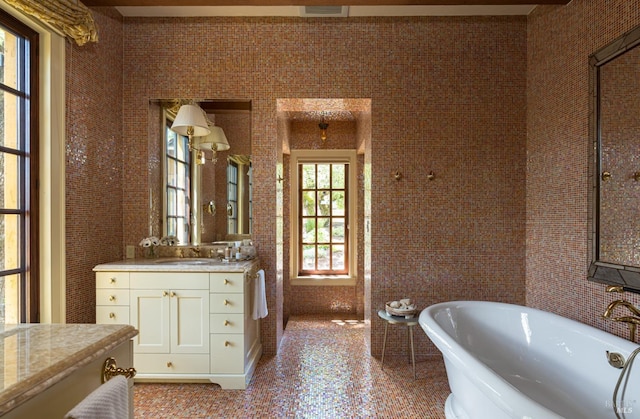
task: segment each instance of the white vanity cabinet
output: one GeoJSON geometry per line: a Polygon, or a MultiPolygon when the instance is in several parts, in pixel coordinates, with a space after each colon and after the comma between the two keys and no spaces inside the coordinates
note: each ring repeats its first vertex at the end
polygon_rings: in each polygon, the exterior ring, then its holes
{"type": "Polygon", "coordinates": [[[205,373],[209,372],[209,288],[208,273],[202,272],[185,273],[167,272],[130,272],[130,324],[139,330],[139,334],[134,340],[134,354],[139,372],[144,379],[144,374],[205,373]]]}
{"type": "Polygon", "coordinates": [[[123,261],[96,266],[96,323],[125,323],[134,326],[139,332],[133,340],[135,366],[137,370],[136,381],[160,381],[187,382],[208,380],[226,389],[244,389],[250,380],[262,352],[258,321],[251,317],[255,283],[258,266],[256,260],[241,263],[186,266],[182,271],[179,264],[159,268],[153,261],[123,261]]]}

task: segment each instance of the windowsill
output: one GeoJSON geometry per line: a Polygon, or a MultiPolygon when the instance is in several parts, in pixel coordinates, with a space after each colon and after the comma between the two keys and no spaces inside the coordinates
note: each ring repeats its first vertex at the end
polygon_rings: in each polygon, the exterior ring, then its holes
{"type": "Polygon", "coordinates": [[[291,285],[296,286],[356,286],[357,278],[346,275],[337,275],[333,276],[323,275],[314,275],[310,276],[297,277],[291,278],[291,285]]]}

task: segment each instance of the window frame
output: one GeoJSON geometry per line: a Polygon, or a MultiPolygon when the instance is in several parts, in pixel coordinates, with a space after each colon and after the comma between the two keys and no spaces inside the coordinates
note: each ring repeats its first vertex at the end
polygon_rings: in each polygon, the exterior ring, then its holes
{"type": "Polygon", "coordinates": [[[18,323],[40,322],[40,238],[39,215],[40,211],[39,198],[40,160],[39,145],[40,120],[39,115],[40,98],[39,94],[40,86],[40,33],[3,10],[0,14],[0,25],[16,36],[29,42],[28,50],[24,49],[20,68],[26,72],[19,74],[20,84],[15,88],[2,84],[0,90],[16,96],[20,113],[17,132],[19,146],[15,148],[0,146],[0,150],[5,154],[10,154],[19,158],[18,173],[20,188],[19,208],[0,210],[1,215],[20,215],[19,256],[18,268],[3,271],[3,276],[19,275],[18,316],[18,323]]]}
{"type": "Polygon", "coordinates": [[[357,281],[357,222],[358,218],[357,207],[357,155],[356,150],[348,149],[333,149],[331,150],[291,150],[289,174],[290,183],[290,280],[292,285],[314,285],[327,286],[344,285],[355,286],[357,281]],[[314,164],[348,164],[349,168],[346,180],[348,184],[347,209],[345,216],[347,224],[347,232],[349,249],[345,266],[349,271],[345,274],[328,275],[324,274],[304,275],[299,274],[301,262],[299,252],[301,240],[300,235],[300,184],[298,166],[305,163],[314,164]]]}
{"type": "MultiPolygon", "coordinates": [[[[182,238],[180,234],[175,234],[181,244],[189,243],[190,227],[190,218],[191,210],[190,206],[191,198],[191,189],[190,185],[191,179],[191,166],[193,163],[191,159],[191,152],[187,150],[185,154],[185,161],[181,160],[176,157],[169,156],[168,151],[168,138],[167,134],[170,130],[174,118],[170,118],[168,113],[164,109],[163,124],[163,167],[163,205],[164,209],[163,226],[163,236],[169,236],[169,219],[176,219],[176,232],[181,227],[177,225],[177,220],[182,219],[185,221],[182,225],[186,238],[182,238]],[[168,202],[169,198],[169,189],[176,190],[176,198],[178,191],[184,191],[185,195],[185,214],[183,218],[177,215],[169,214],[168,202]],[[176,171],[176,186],[169,185],[168,178],[169,171],[168,164],[169,159],[176,161],[176,168],[181,165],[184,166],[185,174],[185,185],[179,185],[177,181],[177,177],[178,171],[176,171]]],[[[177,139],[188,142],[188,137],[175,133],[177,139]]],[[[176,143],[176,153],[178,146],[176,143]]]]}

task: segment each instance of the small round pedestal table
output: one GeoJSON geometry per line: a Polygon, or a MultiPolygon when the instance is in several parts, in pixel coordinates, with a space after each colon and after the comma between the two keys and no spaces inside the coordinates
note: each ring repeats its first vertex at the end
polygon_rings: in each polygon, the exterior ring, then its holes
{"type": "Polygon", "coordinates": [[[385,327],[383,343],[381,363],[381,367],[383,370],[385,351],[386,347],[387,333],[389,324],[394,325],[406,325],[408,329],[408,336],[409,340],[408,345],[410,347],[414,381],[416,379],[415,360],[413,333],[413,327],[419,324],[418,317],[407,318],[403,317],[389,315],[385,310],[378,310],[378,316],[385,321],[385,327]]]}

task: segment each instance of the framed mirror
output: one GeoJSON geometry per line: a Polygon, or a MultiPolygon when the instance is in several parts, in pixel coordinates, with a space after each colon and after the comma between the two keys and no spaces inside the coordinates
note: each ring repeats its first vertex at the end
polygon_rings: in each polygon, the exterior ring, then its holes
{"type": "Polygon", "coordinates": [[[589,271],[589,279],[604,284],[620,286],[629,291],[640,292],[640,76],[640,26],[596,52],[590,57],[592,102],[591,109],[591,133],[593,141],[593,158],[591,163],[590,178],[592,187],[590,191],[591,209],[590,219],[592,236],[590,240],[592,259],[589,271]]]}
{"type": "Polygon", "coordinates": [[[164,100],[156,99],[149,102],[150,125],[149,130],[151,203],[150,230],[155,226],[163,236],[176,235],[182,244],[204,244],[228,240],[236,240],[238,234],[242,234],[244,238],[249,238],[251,233],[251,196],[251,100],[220,100],[210,99],[202,100],[180,99],[164,100]],[[205,143],[204,137],[194,137],[191,142],[196,150],[189,151],[187,138],[177,134],[170,129],[173,120],[181,104],[193,102],[202,108],[209,122],[222,130],[230,149],[213,152],[211,145],[205,143]],[[198,241],[193,240],[195,224],[200,224],[198,241]],[[235,178],[229,178],[230,166],[236,167],[235,178]],[[247,226],[242,230],[229,228],[238,225],[247,226]],[[239,167],[236,160],[247,164],[239,167]],[[235,210],[227,211],[232,204],[235,210]]]}

